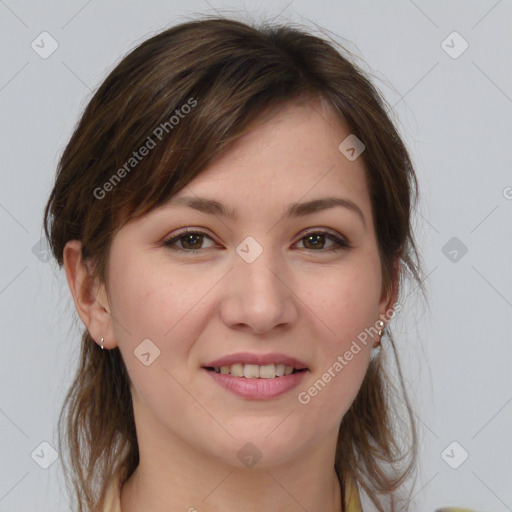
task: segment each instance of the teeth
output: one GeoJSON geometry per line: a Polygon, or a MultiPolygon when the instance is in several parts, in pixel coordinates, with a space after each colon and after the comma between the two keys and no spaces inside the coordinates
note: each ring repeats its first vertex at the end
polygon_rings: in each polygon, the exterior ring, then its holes
{"type": "Polygon", "coordinates": [[[281,377],[293,373],[294,369],[292,366],[287,366],[283,364],[272,364],[259,366],[254,364],[244,364],[239,363],[229,366],[222,366],[219,368],[214,368],[215,373],[230,374],[236,377],[255,378],[269,379],[277,377],[281,377]]]}
{"type": "Polygon", "coordinates": [[[274,378],[276,375],[276,368],[274,364],[269,365],[260,366],[259,369],[259,377],[262,378],[268,379],[270,378],[274,378]]]}
{"type": "Polygon", "coordinates": [[[233,366],[232,364],[229,372],[232,375],[238,377],[242,377],[243,375],[243,365],[241,364],[234,364],[233,366]]]}
{"type": "Polygon", "coordinates": [[[243,373],[244,377],[249,378],[259,378],[260,376],[260,367],[257,365],[249,364],[245,364],[243,368],[243,373]]]}

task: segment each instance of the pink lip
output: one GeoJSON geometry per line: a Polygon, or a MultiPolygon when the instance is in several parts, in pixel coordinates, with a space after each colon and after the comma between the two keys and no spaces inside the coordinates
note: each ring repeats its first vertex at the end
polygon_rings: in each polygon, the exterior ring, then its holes
{"type": "Polygon", "coordinates": [[[301,382],[308,370],[270,379],[237,377],[227,374],[221,374],[211,370],[205,370],[217,383],[233,393],[244,398],[263,400],[273,398],[281,395],[298,386],[301,382]]]}
{"type": "Polygon", "coordinates": [[[245,364],[255,364],[259,366],[273,364],[282,364],[293,367],[299,370],[307,368],[307,365],[300,361],[294,358],[281,353],[257,354],[244,352],[229,355],[202,365],[203,368],[219,368],[222,366],[229,366],[240,363],[245,364]]]}

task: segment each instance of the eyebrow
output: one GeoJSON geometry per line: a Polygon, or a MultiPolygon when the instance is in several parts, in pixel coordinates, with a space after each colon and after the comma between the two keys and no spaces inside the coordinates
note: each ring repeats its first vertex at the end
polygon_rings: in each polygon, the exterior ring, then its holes
{"type": "MultiPolygon", "coordinates": [[[[326,197],[303,202],[293,203],[287,206],[285,213],[285,218],[300,217],[335,207],[342,207],[357,214],[366,228],[366,222],[362,210],[355,203],[348,199],[333,197],[326,197]]],[[[226,217],[233,220],[238,218],[237,213],[235,209],[230,209],[223,204],[215,200],[196,196],[185,196],[173,199],[168,203],[171,205],[184,206],[192,208],[207,214],[226,217]]]]}

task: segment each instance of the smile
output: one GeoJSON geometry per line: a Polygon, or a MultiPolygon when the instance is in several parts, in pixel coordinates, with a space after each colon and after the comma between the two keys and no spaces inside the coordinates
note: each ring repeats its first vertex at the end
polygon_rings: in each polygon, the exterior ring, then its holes
{"type": "Polygon", "coordinates": [[[277,377],[281,377],[302,371],[307,369],[299,369],[282,364],[273,364],[261,365],[237,363],[235,364],[216,367],[209,367],[205,369],[225,375],[231,375],[235,377],[251,379],[272,379],[277,377]]]}

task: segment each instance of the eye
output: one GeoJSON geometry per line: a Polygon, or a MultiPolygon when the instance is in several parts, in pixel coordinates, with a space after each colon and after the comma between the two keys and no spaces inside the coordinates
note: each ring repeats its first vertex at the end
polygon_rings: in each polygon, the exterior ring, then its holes
{"type": "Polygon", "coordinates": [[[198,253],[201,248],[204,238],[214,241],[207,234],[201,231],[185,230],[171,238],[164,241],[164,245],[173,250],[194,253],[192,254],[198,253]],[[175,245],[181,242],[181,247],[175,245]]]}
{"type": "MultiPolygon", "coordinates": [[[[302,242],[305,249],[314,252],[322,252],[335,251],[343,249],[350,248],[349,243],[343,239],[325,230],[318,230],[314,231],[310,231],[303,235],[299,241],[302,242]],[[330,241],[333,245],[325,249],[326,241],[330,241]]],[[[213,242],[212,238],[206,232],[195,230],[187,229],[164,241],[164,245],[170,249],[195,254],[199,253],[201,249],[205,249],[203,245],[205,238],[213,242]]]]}
{"type": "Polygon", "coordinates": [[[303,243],[305,249],[320,252],[335,251],[350,247],[350,245],[343,239],[325,230],[319,230],[315,231],[311,231],[307,233],[300,239],[303,243]],[[325,241],[326,239],[334,243],[334,245],[326,249],[325,248],[325,241]]]}

